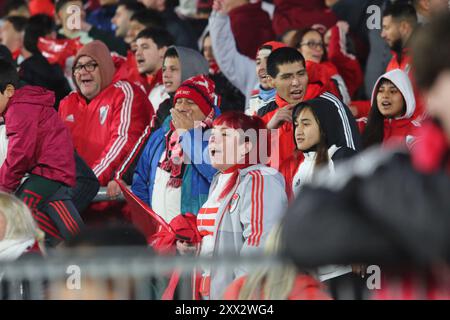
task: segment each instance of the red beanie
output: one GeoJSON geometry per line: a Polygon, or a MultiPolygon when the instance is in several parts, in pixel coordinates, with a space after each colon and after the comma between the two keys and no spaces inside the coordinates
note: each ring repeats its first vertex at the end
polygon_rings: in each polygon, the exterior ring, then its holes
{"type": "Polygon", "coordinates": [[[178,98],[185,98],[193,100],[199,107],[205,116],[208,116],[211,111],[214,107],[215,92],[215,84],[211,79],[204,75],[198,75],[185,80],[177,90],[174,97],[174,103],[175,105],[178,98]]]}
{"type": "Polygon", "coordinates": [[[287,45],[281,42],[275,41],[268,41],[270,42],[265,42],[262,46],[258,48],[258,53],[261,49],[266,48],[268,48],[272,52],[277,49],[279,48],[286,47],[287,45]]]}

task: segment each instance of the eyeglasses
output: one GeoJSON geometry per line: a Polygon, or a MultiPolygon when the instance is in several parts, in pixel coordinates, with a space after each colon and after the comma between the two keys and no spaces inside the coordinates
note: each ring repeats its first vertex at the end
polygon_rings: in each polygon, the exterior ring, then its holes
{"type": "Polygon", "coordinates": [[[322,48],[323,50],[324,46],[323,42],[318,42],[311,41],[304,43],[300,43],[300,46],[304,46],[305,45],[309,47],[310,49],[321,48],[322,48]]]}
{"type": "Polygon", "coordinates": [[[93,72],[96,68],[98,65],[98,64],[94,62],[90,62],[83,65],[84,64],[79,64],[74,67],[73,68],[72,70],[74,74],[77,73],[81,72],[82,68],[83,69],[88,72],[93,72]]]}

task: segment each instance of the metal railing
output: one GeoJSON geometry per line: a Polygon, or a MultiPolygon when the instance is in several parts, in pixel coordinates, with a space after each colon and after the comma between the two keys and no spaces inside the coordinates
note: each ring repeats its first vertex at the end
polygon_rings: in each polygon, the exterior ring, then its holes
{"type": "Polygon", "coordinates": [[[233,268],[244,265],[249,271],[263,266],[272,267],[283,265],[283,261],[276,257],[244,257],[232,256],[216,258],[192,257],[177,256],[173,257],[156,256],[148,250],[134,248],[112,249],[97,250],[87,249],[82,252],[74,251],[51,252],[45,259],[41,257],[33,257],[6,264],[0,264],[0,299],[25,300],[81,299],[144,300],[160,299],[174,270],[180,273],[180,284],[176,294],[177,299],[188,300],[192,299],[191,279],[192,271],[196,268],[207,265],[212,267],[233,268]]]}

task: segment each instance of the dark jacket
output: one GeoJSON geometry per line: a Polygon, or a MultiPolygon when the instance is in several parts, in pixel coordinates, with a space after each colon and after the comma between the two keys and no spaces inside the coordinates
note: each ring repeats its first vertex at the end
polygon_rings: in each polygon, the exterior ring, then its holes
{"type": "Polygon", "coordinates": [[[43,87],[54,92],[55,94],[55,107],[59,107],[59,102],[67,95],[71,92],[70,86],[60,66],[56,64],[50,64],[45,57],[40,54],[35,54],[28,58],[21,63],[19,69],[19,75],[21,80],[30,85],[43,87]]]}

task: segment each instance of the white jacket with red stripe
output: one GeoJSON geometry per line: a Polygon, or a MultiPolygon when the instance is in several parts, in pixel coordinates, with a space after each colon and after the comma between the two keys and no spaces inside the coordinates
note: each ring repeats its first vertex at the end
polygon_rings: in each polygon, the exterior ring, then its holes
{"type": "Polygon", "coordinates": [[[60,102],[59,114],[70,130],[75,148],[79,154],[92,169],[99,180],[101,185],[104,186],[115,177],[119,179],[126,170],[123,165],[125,160],[138,153],[140,149],[139,145],[143,145],[150,128],[150,122],[153,116],[153,108],[145,94],[136,86],[126,81],[118,81],[110,85],[103,90],[92,100],[88,103],[78,92],[73,92],[60,102]]]}
{"type": "MultiPolygon", "coordinates": [[[[287,207],[287,196],[285,190],[285,181],[281,174],[275,169],[262,165],[254,165],[240,170],[240,175],[234,188],[221,203],[215,221],[215,236],[213,256],[224,255],[242,256],[246,255],[261,254],[268,234],[274,225],[279,222],[287,207]]],[[[246,267],[241,266],[233,269],[228,266],[211,269],[210,299],[222,299],[226,287],[235,279],[247,273],[246,267]]],[[[217,185],[218,177],[216,174],[210,188],[210,194],[217,185]]]]}

